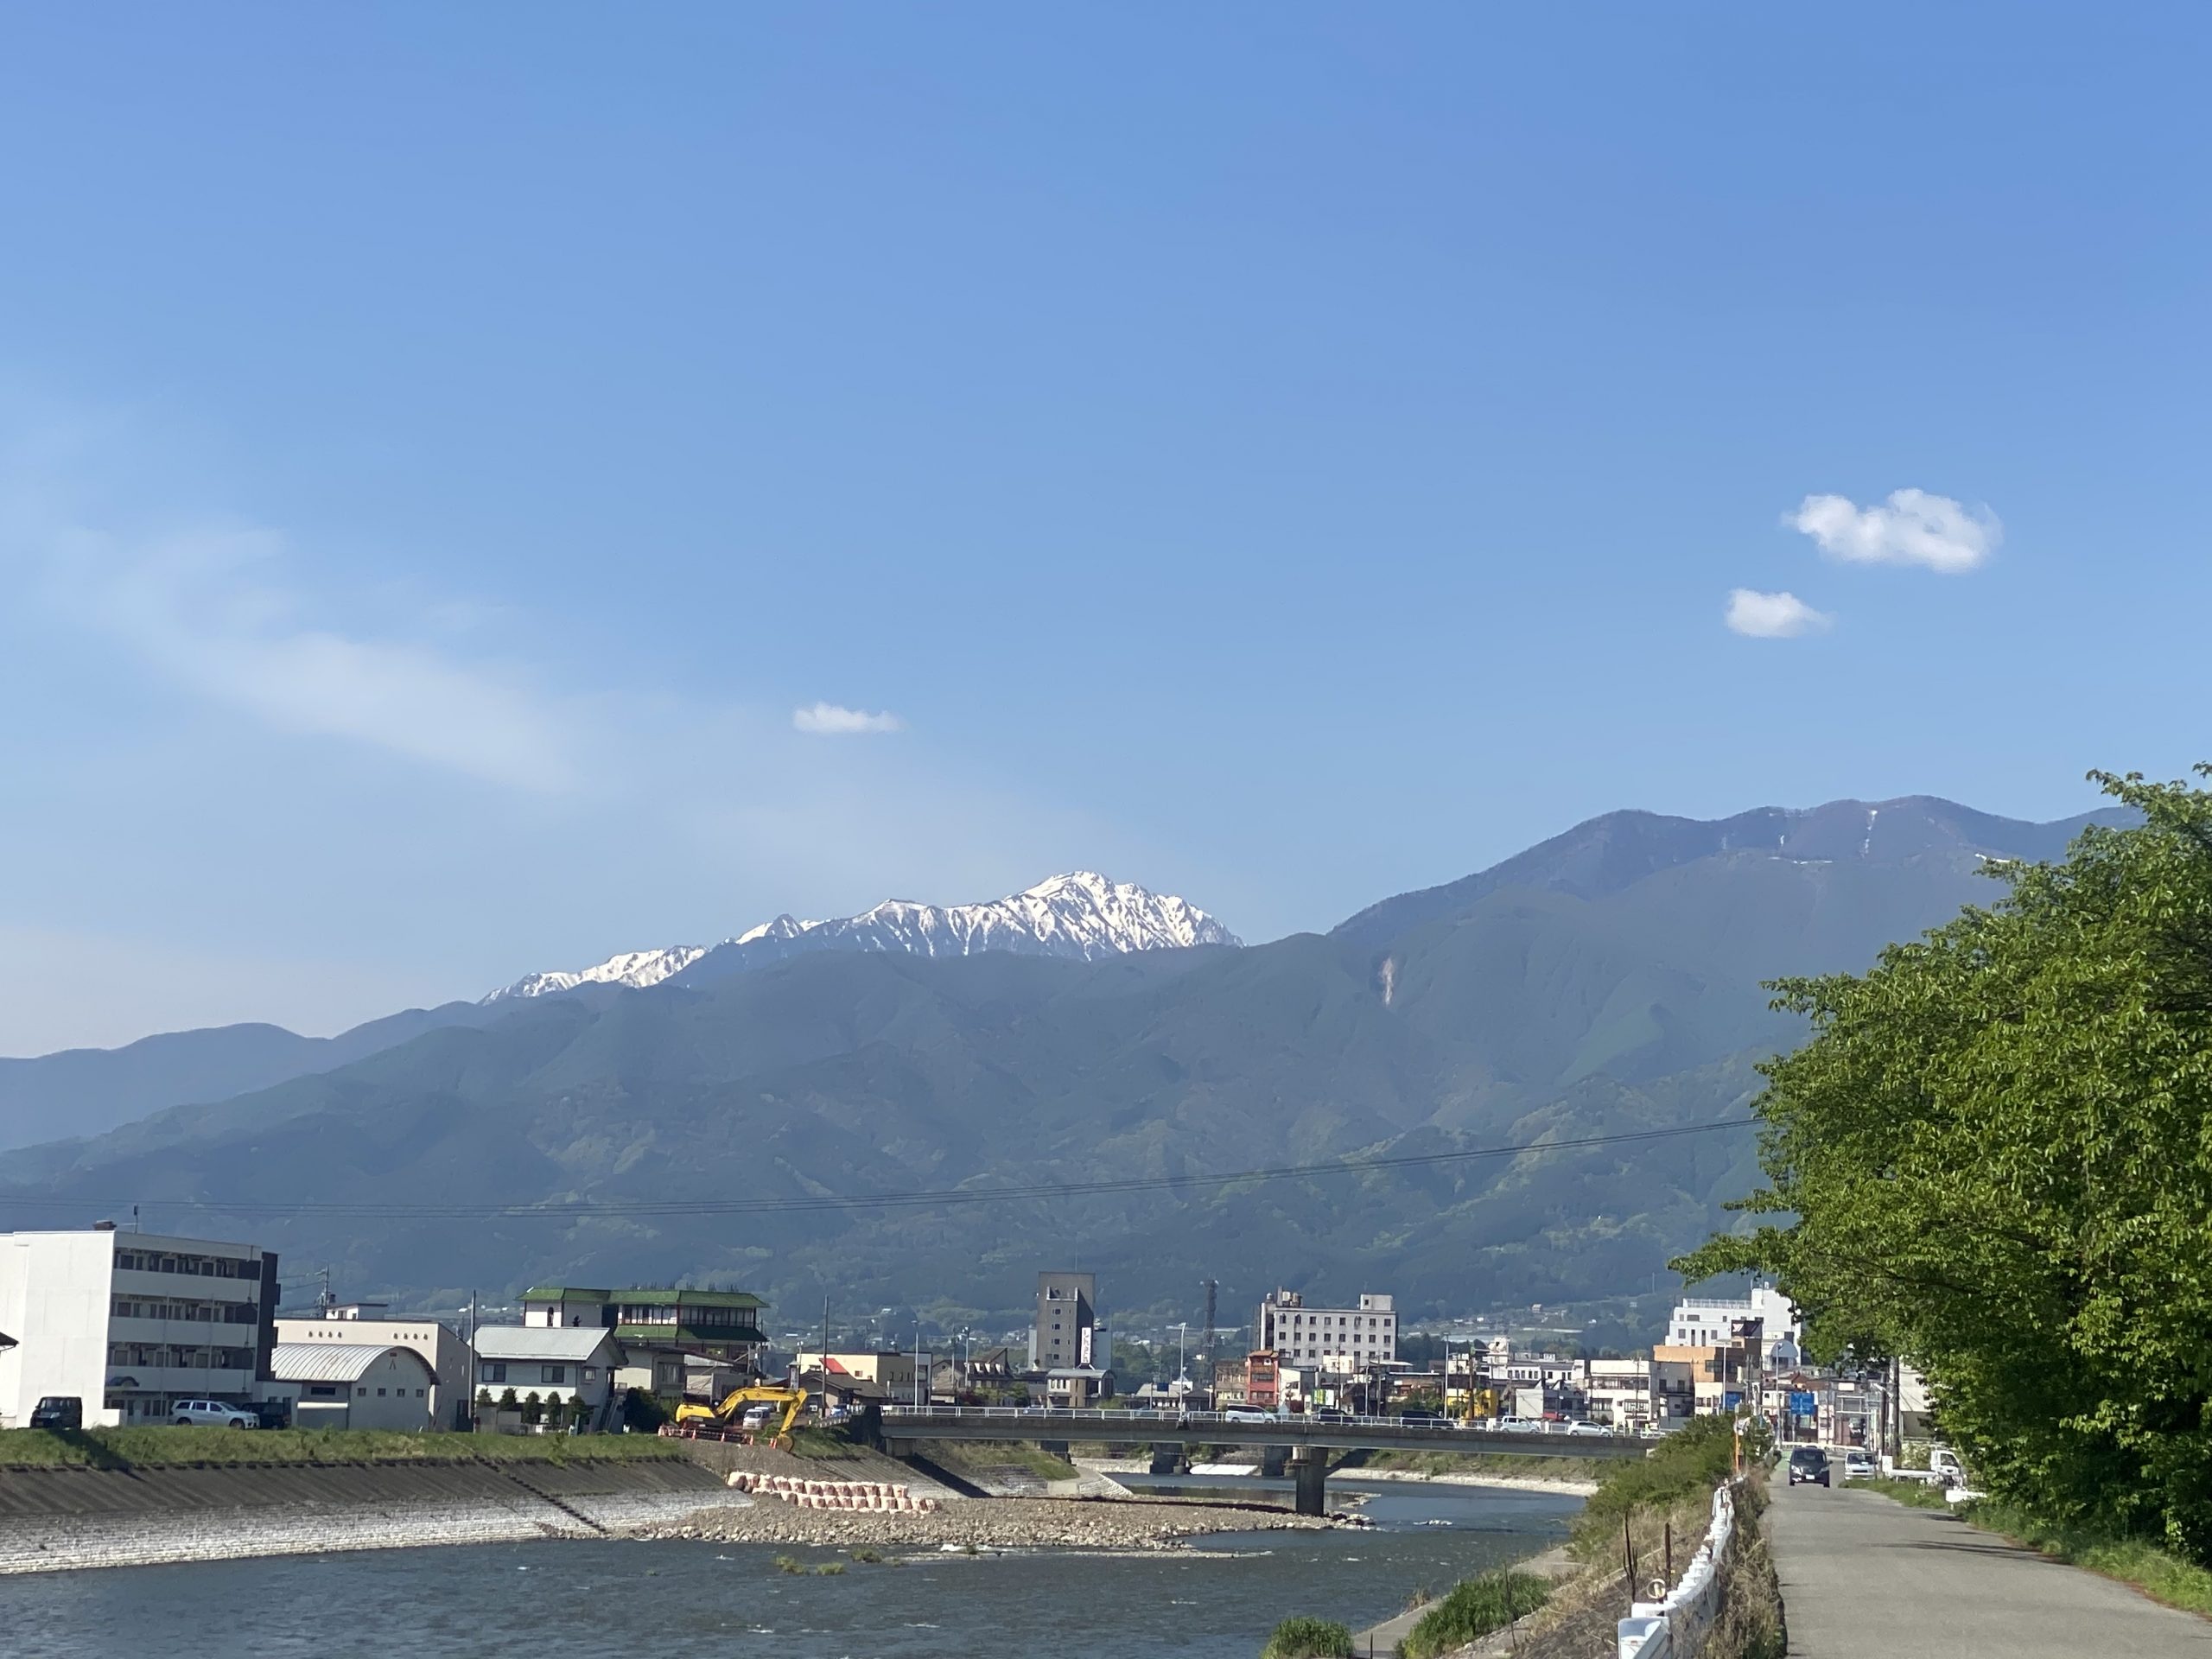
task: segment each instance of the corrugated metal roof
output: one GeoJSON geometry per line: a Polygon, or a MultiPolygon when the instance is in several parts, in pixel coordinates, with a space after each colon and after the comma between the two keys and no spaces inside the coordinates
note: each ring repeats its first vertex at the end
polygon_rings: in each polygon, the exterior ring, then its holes
{"type": "Polygon", "coordinates": [[[495,1361],[537,1359],[581,1363],[591,1358],[602,1344],[613,1345],[613,1333],[604,1328],[491,1325],[479,1327],[474,1335],[474,1350],[480,1357],[495,1361]]]}
{"type": "Polygon", "coordinates": [[[278,1343],[272,1351],[271,1372],[277,1380],[290,1382],[357,1382],[388,1355],[401,1354],[419,1365],[434,1383],[437,1380],[434,1369],[413,1349],[397,1346],[320,1342],[316,1343],[278,1343]]]}

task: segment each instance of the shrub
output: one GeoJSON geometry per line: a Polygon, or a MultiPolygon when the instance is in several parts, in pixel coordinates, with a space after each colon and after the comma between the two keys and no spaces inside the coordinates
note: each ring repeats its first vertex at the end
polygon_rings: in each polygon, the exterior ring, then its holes
{"type": "Polygon", "coordinates": [[[808,1570],[804,1563],[793,1557],[780,1554],[772,1559],[772,1565],[776,1572],[788,1575],[804,1575],[808,1570]]]}
{"type": "Polygon", "coordinates": [[[1535,1574],[1505,1570],[1461,1582],[1415,1624],[1399,1649],[1405,1659],[1427,1659],[1496,1631],[1542,1606],[1550,1595],[1550,1581],[1535,1574]]]}
{"type": "Polygon", "coordinates": [[[1351,1630],[1343,1624],[1308,1616],[1293,1616],[1280,1623],[1262,1650],[1261,1659],[1356,1659],[1351,1630]]]}
{"type": "Polygon", "coordinates": [[[498,1402],[499,1408],[505,1411],[514,1411],[519,1409],[519,1402],[514,1388],[509,1387],[504,1390],[498,1402]]]}
{"type": "Polygon", "coordinates": [[[543,1398],[539,1392],[533,1390],[524,1397],[522,1407],[522,1420],[525,1425],[535,1426],[542,1421],[543,1411],[543,1398]]]}
{"type": "Polygon", "coordinates": [[[1613,1467],[1587,1501],[1573,1528],[1576,1541],[1586,1548],[1608,1548],[1619,1533],[1623,1516],[1633,1510],[1669,1507],[1685,1498],[1712,1491],[1732,1475],[1735,1454],[1734,1420],[1720,1416],[1700,1417],[1660,1440],[1645,1458],[1613,1467]]]}

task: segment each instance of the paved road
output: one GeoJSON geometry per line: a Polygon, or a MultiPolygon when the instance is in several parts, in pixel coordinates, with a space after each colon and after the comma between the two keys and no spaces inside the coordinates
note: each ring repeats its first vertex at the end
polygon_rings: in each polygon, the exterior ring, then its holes
{"type": "Polygon", "coordinates": [[[2157,1605],[2122,1585],[2037,1556],[1943,1513],[1911,1510],[1871,1492],[1812,1486],[1777,1487],[1769,1521],[1792,1655],[1814,1659],[2070,1659],[2110,1655],[2136,1659],[2212,1659],[2212,1622],[2157,1605]]]}

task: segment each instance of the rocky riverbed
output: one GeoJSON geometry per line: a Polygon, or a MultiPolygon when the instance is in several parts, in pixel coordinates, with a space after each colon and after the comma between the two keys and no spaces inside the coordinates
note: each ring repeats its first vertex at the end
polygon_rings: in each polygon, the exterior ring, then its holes
{"type": "Polygon", "coordinates": [[[1156,1550],[1180,1548],[1190,1538],[1222,1532],[1329,1529],[1346,1522],[1261,1507],[1129,1499],[957,1499],[931,1512],[902,1513],[808,1510],[763,1497],[747,1508],[720,1508],[696,1513],[679,1522],[642,1528],[632,1535],[801,1546],[1001,1549],[1057,1548],[1156,1550]]]}

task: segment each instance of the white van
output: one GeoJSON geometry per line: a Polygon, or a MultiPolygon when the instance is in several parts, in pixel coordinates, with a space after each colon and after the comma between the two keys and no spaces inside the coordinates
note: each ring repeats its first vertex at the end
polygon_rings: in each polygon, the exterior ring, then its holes
{"type": "Polygon", "coordinates": [[[251,1409],[218,1401],[187,1400],[175,1402],[170,1411],[170,1420],[175,1426],[208,1426],[226,1427],[236,1429],[251,1429],[259,1427],[259,1415],[251,1409]]]}

